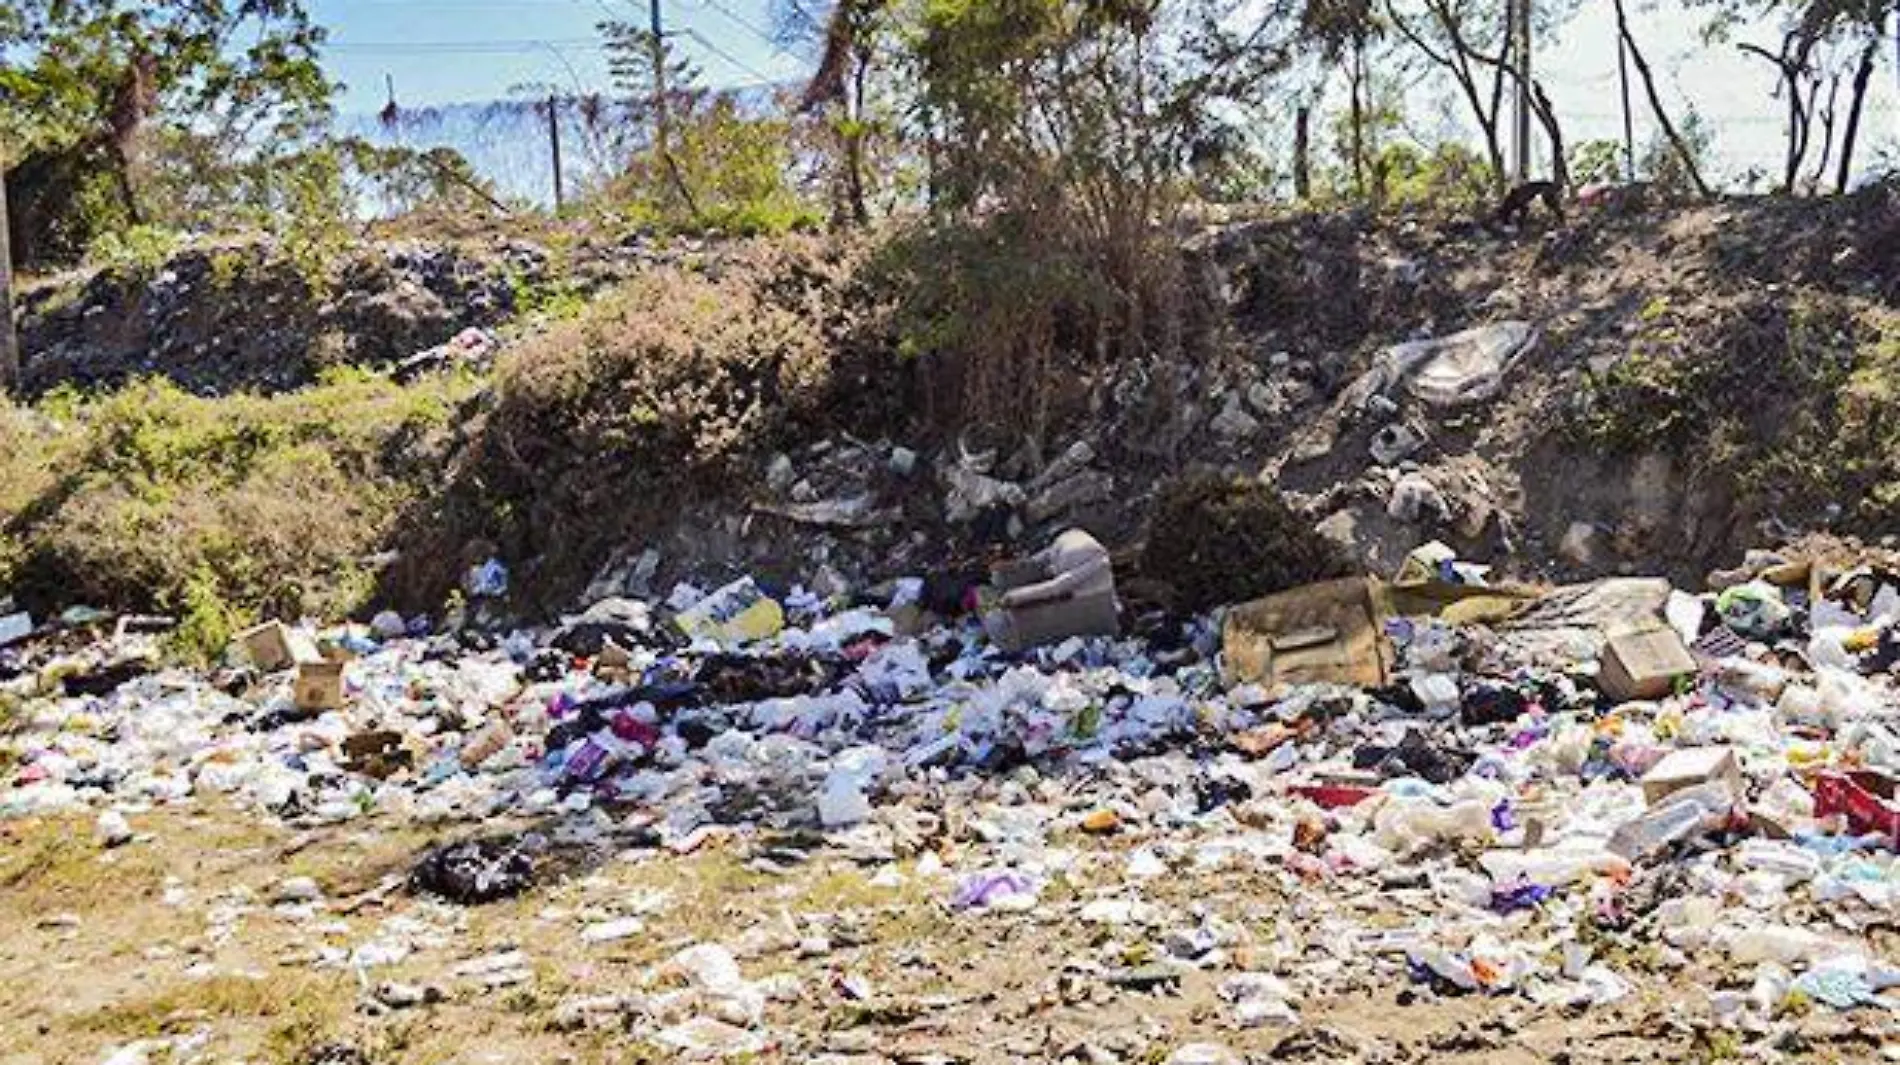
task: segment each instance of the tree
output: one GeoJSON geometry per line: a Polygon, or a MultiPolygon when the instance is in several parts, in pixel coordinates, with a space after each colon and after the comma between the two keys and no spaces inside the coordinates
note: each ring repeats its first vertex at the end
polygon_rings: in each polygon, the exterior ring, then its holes
{"type": "Polygon", "coordinates": [[[1637,43],[1628,18],[1624,0],[1613,0],[1619,35],[1628,51],[1631,61],[1637,70],[1653,114],[1664,137],[1674,153],[1689,183],[1697,194],[1706,199],[1714,194],[1703,177],[1695,154],[1671,120],[1660,98],[1651,68],[1637,43]]]}
{"type": "Polygon", "coordinates": [[[1494,191],[1503,191],[1509,180],[1502,150],[1505,85],[1521,85],[1522,97],[1550,144],[1550,179],[1565,189],[1569,184],[1567,156],[1559,117],[1542,82],[1533,78],[1525,85],[1525,71],[1517,51],[1520,42],[1549,35],[1575,12],[1574,0],[1549,0],[1528,4],[1515,0],[1385,0],[1388,19],[1408,43],[1453,79],[1477,124],[1485,146],[1494,191]],[[1528,11],[1529,26],[1522,24],[1528,11]]]}
{"type": "Polygon", "coordinates": [[[12,292],[12,260],[8,230],[4,156],[0,154],[0,398],[12,391],[20,375],[20,364],[17,338],[14,327],[12,292]]]}
{"type": "MultiPolygon", "coordinates": [[[[1349,112],[1349,166],[1356,194],[1363,196],[1368,192],[1369,152],[1366,126],[1369,107],[1367,100],[1371,80],[1366,62],[1367,49],[1382,37],[1385,29],[1372,0],[1304,0],[1299,17],[1299,43],[1316,48],[1322,78],[1330,76],[1341,61],[1348,61],[1349,112]]],[[[1310,162],[1304,158],[1304,144],[1300,144],[1301,156],[1295,163],[1296,173],[1309,172],[1310,162]]],[[[1303,107],[1299,119],[1304,126],[1307,112],[1303,107]]]]}
{"type": "Polygon", "coordinates": [[[1776,95],[1784,98],[1787,120],[1780,189],[1786,194],[1796,191],[1804,161],[1815,145],[1816,123],[1820,122],[1820,163],[1814,172],[1813,185],[1821,184],[1834,149],[1837,92],[1848,69],[1854,70],[1847,117],[1841,140],[1837,192],[1846,190],[1868,84],[1884,40],[1887,18],[1894,5],[1888,0],[1690,0],[1711,12],[1703,34],[1710,41],[1729,39],[1738,28],[1774,18],[1780,25],[1780,38],[1774,49],[1749,41],[1737,42],[1738,49],[1773,64],[1777,72],[1776,95]]]}
{"type": "Polygon", "coordinates": [[[699,209],[675,159],[669,139],[672,114],[691,105],[698,92],[699,71],[658,30],[623,21],[607,21],[598,25],[608,57],[609,72],[617,92],[624,96],[634,120],[647,122],[651,129],[649,146],[653,158],[691,214],[697,217],[699,209]]]}
{"type": "Polygon", "coordinates": [[[96,229],[138,221],[144,213],[135,161],[142,132],[152,125],[186,128],[216,143],[223,159],[235,160],[294,146],[329,117],[332,88],[317,60],[325,32],[309,20],[302,0],[187,0],[160,4],[107,0],[17,0],[0,19],[0,52],[9,58],[0,75],[0,137],[17,163],[13,171],[15,261],[74,255],[96,229]],[[74,217],[88,207],[109,217],[74,217]]]}
{"type": "Polygon", "coordinates": [[[1851,177],[1851,168],[1866,95],[1876,62],[1876,58],[1882,43],[1877,33],[1870,36],[1862,48],[1854,77],[1851,100],[1840,152],[1836,194],[1846,193],[1851,177]]]}
{"type": "MultiPolygon", "coordinates": [[[[836,0],[822,23],[823,48],[818,65],[798,104],[801,112],[828,111],[840,146],[840,176],[834,211],[834,225],[849,221],[863,226],[870,219],[866,199],[865,148],[874,128],[867,90],[881,39],[890,33],[893,16],[889,0],[836,0]]],[[[816,28],[818,21],[806,13],[806,23],[816,28]]],[[[795,1],[792,8],[803,11],[795,1]]]]}
{"type": "Polygon", "coordinates": [[[1646,180],[1657,187],[1673,194],[1708,195],[1707,186],[1699,186],[1697,177],[1706,165],[1713,142],[1713,131],[1692,106],[1684,112],[1681,122],[1673,126],[1673,135],[1658,134],[1646,147],[1638,161],[1638,173],[1646,180]]]}
{"type": "Polygon", "coordinates": [[[896,73],[916,93],[908,115],[931,161],[931,211],[879,257],[901,297],[892,318],[898,344],[930,397],[932,417],[953,412],[1000,434],[1020,431],[1037,442],[1073,393],[1057,387],[1056,363],[1143,360],[1182,350],[1205,326],[1186,310],[1190,290],[1176,224],[1230,117],[1259,106],[1299,52],[1298,3],[1289,0],[1145,0],[932,0],[902,6],[903,64],[896,73]]]}
{"type": "Polygon", "coordinates": [[[1422,0],[1422,14],[1407,11],[1408,5],[1396,0],[1387,0],[1386,7],[1390,24],[1426,58],[1449,74],[1466,102],[1482,136],[1494,190],[1501,193],[1507,182],[1501,132],[1505,86],[1511,69],[1509,54],[1519,32],[1517,24],[1518,3],[1508,0],[1501,3],[1486,3],[1481,0],[1422,0]],[[1480,84],[1485,67],[1490,66],[1489,85],[1480,84]]]}

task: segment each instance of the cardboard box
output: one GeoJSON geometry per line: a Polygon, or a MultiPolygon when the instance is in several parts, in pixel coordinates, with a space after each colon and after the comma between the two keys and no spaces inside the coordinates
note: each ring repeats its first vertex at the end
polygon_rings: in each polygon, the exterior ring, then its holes
{"type": "Polygon", "coordinates": [[[1672,693],[1679,678],[1695,674],[1698,666],[1679,636],[1665,625],[1609,636],[1599,662],[1598,687],[1603,693],[1620,701],[1660,699],[1672,693]]]}
{"type": "Polygon", "coordinates": [[[341,708],[344,704],[344,684],[343,679],[344,661],[299,662],[294,687],[295,703],[300,710],[319,711],[341,708]]]}
{"type": "Polygon", "coordinates": [[[237,638],[254,664],[269,673],[295,665],[324,661],[314,641],[307,633],[293,629],[279,621],[272,621],[254,627],[239,634],[237,638]]]}
{"type": "Polygon", "coordinates": [[[1386,684],[1394,655],[1380,628],[1376,583],[1359,577],[1306,586],[1230,609],[1221,633],[1223,664],[1230,681],[1262,682],[1274,695],[1295,684],[1321,682],[1375,688],[1386,684]]]}
{"type": "Polygon", "coordinates": [[[1643,776],[1641,783],[1647,803],[1652,807],[1673,793],[1708,782],[1725,782],[1738,800],[1747,794],[1734,749],[1726,747],[1705,747],[1673,750],[1643,776]]]}

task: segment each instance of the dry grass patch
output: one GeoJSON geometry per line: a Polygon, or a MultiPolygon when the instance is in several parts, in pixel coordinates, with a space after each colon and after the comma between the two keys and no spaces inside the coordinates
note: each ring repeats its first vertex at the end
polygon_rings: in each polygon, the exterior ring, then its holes
{"type": "Polygon", "coordinates": [[[34,918],[57,912],[90,913],[114,908],[129,900],[156,895],[167,873],[164,857],[149,847],[136,844],[116,850],[102,851],[94,840],[90,823],[74,816],[22,822],[7,829],[8,842],[0,854],[0,911],[34,918]]]}

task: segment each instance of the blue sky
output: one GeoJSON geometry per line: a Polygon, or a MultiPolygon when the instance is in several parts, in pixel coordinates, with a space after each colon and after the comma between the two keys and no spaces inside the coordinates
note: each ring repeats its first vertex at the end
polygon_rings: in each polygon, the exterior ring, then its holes
{"type": "MultiPolygon", "coordinates": [[[[348,86],[339,106],[346,113],[374,111],[386,100],[385,75],[393,76],[398,101],[409,108],[504,98],[514,86],[547,82],[594,92],[606,86],[607,74],[596,25],[609,18],[646,22],[647,0],[313,0],[310,11],[332,34],[324,55],[331,75],[348,86]]],[[[765,36],[771,29],[767,0],[663,0],[667,30],[679,32],[676,42],[702,70],[708,84],[720,87],[796,78],[806,65],[804,58],[778,50],[765,36]]]]}
{"type": "MultiPolygon", "coordinates": [[[[607,74],[596,27],[604,18],[646,20],[647,0],[311,0],[312,14],[332,31],[325,58],[332,76],[348,85],[339,105],[346,114],[374,112],[385,100],[385,74],[393,76],[398,102],[410,108],[505,98],[515,86],[545,82],[592,92],[607,86],[607,74]]],[[[1674,10],[1646,11],[1638,3],[1631,13],[1673,112],[1690,101],[1716,127],[1719,168],[1731,175],[1755,164],[1774,167],[1782,136],[1781,106],[1769,97],[1776,79],[1767,63],[1742,56],[1732,45],[1704,46],[1696,33],[1699,16],[1674,10]]],[[[728,87],[795,80],[808,68],[808,58],[770,42],[769,0],[663,0],[664,17],[680,48],[700,67],[709,86],[728,87]]],[[[1557,39],[1547,43],[1537,63],[1572,140],[1621,137],[1614,22],[1608,0],[1584,0],[1582,10],[1557,39]]],[[[1900,92],[1896,92],[1892,51],[1885,52],[1871,97],[1861,158],[1867,161],[1879,147],[1900,145],[1900,92]]],[[[1429,130],[1450,94],[1435,89],[1414,97],[1414,128],[1429,130]]],[[[1635,97],[1638,141],[1648,140],[1651,128],[1639,91],[1635,97]]],[[[1441,131],[1464,124],[1455,106],[1441,131]]],[[[1774,35],[1765,26],[1748,36],[1768,42],[1774,35]]]]}

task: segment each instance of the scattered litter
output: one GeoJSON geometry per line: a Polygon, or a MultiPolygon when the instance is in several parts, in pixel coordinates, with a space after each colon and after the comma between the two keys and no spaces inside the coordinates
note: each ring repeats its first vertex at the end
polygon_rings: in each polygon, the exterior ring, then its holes
{"type": "Polygon", "coordinates": [[[411,874],[411,882],[417,890],[465,904],[485,903],[519,894],[532,884],[535,872],[534,859],[522,842],[515,839],[496,838],[448,844],[431,850],[417,864],[411,874]]]}
{"type": "MultiPolygon", "coordinates": [[[[545,631],[449,634],[395,615],[320,633],[274,623],[244,633],[222,674],[160,668],[144,631],[115,632],[109,649],[29,631],[5,651],[18,729],[1,739],[0,817],[86,812],[100,848],[124,847],[153,806],[221,803],[317,835],[344,821],[491,828],[426,850],[404,876],[333,899],[303,875],[212,896],[211,938],[224,942],[261,906],[317,936],[312,964],[356,972],[368,1011],[410,1009],[444,1000],[442,986],[371,979],[375,969],[436,959],[455,994],[532,983],[536,969],[523,948],[466,957],[443,929],[478,904],[536,891],[546,927],[592,960],[624,959],[627,941],[672,951],[634,994],[588,995],[561,1004],[559,1026],[629,1025],[670,1054],[715,1058],[773,1052],[772,1004],[799,995],[872,1016],[915,1016],[883,971],[862,972],[863,912],[748,914],[726,943],[683,939],[668,920],[669,895],[561,898],[596,867],[736,850],[751,875],[789,877],[810,868],[883,898],[916,889],[976,934],[1053,925],[1090,931],[1056,989],[1076,1001],[1217,989],[1226,1025],[1303,1030],[1305,1006],[1353,983],[1589,1009],[1630,999],[1658,971],[1711,968],[1715,1023],[1758,1024],[1789,1009],[1885,1009],[1899,978],[1866,937],[1900,906],[1900,694],[1883,640],[1900,608],[1888,578],[1740,575],[1717,591],[1692,593],[1656,579],[1618,578],[1558,588],[1511,587],[1437,541],[1408,552],[1390,581],[1359,576],[1299,585],[1204,616],[1124,615],[1101,544],[1065,534],[1048,554],[981,575],[932,574],[865,590],[784,588],[742,577],[709,593],[681,584],[664,600],[607,599],[545,631]],[[1211,901],[1163,902],[1172,880],[1233,875],[1237,885],[1274,877],[1291,893],[1271,932],[1211,901]],[[343,919],[384,904],[406,884],[419,897],[356,939],[343,919]],[[823,972],[794,975],[757,962],[776,953],[823,972]]],[[[1225,1047],[1196,1042],[1168,1061],[1237,1061],[1225,1047]]],[[[168,882],[164,903],[187,909],[202,893],[168,882]]]]}

